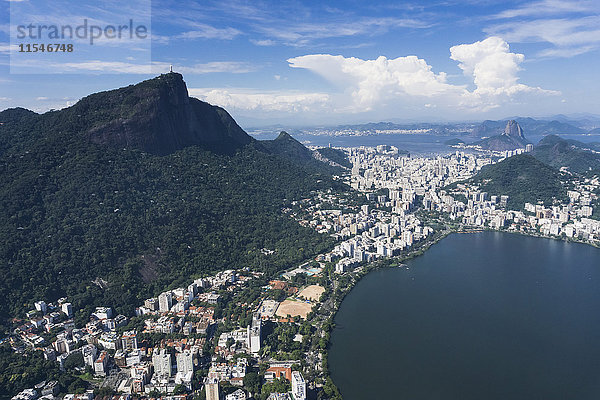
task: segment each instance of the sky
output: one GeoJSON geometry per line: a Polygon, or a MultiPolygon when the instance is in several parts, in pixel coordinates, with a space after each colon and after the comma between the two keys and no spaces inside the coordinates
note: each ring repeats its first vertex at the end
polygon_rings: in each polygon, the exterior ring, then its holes
{"type": "Polygon", "coordinates": [[[90,93],[121,87],[173,70],[183,74],[191,96],[225,107],[245,128],[278,124],[301,126],[388,121],[473,121],[520,116],[544,117],[557,114],[600,113],[600,80],[596,71],[600,55],[600,0],[497,1],[493,0],[358,1],[244,1],[138,0],[132,1],[0,0],[0,109],[20,106],[39,112],[67,107],[90,93]],[[60,54],[18,54],[19,39],[15,37],[16,26],[21,23],[76,24],[84,18],[103,27],[131,20],[148,28],[148,37],[136,41],[100,39],[92,45],[75,38],[73,52],[60,54]]]}

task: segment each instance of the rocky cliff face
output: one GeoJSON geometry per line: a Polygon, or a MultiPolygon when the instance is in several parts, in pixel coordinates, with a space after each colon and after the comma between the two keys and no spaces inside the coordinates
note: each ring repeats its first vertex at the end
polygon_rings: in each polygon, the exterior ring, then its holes
{"type": "Polygon", "coordinates": [[[504,135],[522,140],[525,140],[521,126],[514,120],[509,120],[507,123],[505,128],[503,134],[504,135]]]}
{"type": "Polygon", "coordinates": [[[133,148],[154,154],[163,155],[168,154],[188,146],[197,145],[216,152],[230,153],[254,140],[245,133],[225,110],[188,96],[187,87],[181,75],[176,73],[169,73],[141,83],[116,90],[94,94],[83,99],[72,108],[71,112],[87,120],[83,125],[84,133],[92,142],[116,147],[133,148]]]}
{"type": "Polygon", "coordinates": [[[519,148],[524,148],[528,142],[523,133],[523,131],[519,124],[513,120],[508,121],[502,134],[493,136],[474,143],[484,149],[498,151],[513,150],[519,148]]]}

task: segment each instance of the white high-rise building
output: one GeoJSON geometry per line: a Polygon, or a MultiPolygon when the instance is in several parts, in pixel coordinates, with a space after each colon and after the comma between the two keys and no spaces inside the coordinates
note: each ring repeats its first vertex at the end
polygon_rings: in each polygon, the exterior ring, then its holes
{"type": "Polygon", "coordinates": [[[248,338],[248,346],[252,353],[258,353],[260,349],[261,345],[261,330],[262,326],[260,318],[256,315],[253,315],[252,324],[248,326],[247,332],[248,338]]]}
{"type": "Polygon", "coordinates": [[[214,378],[210,378],[206,381],[205,385],[206,393],[206,400],[220,400],[219,393],[219,384],[218,379],[214,378]]]}
{"type": "Polygon", "coordinates": [[[172,375],[172,368],[171,355],[163,348],[155,351],[152,358],[152,362],[154,367],[155,374],[160,375],[171,377],[172,375]]]}
{"type": "Polygon", "coordinates": [[[130,330],[132,331],[127,331],[123,333],[121,340],[121,346],[123,350],[129,350],[127,351],[133,350],[138,348],[137,339],[137,332],[134,330],[130,330]]]}
{"type": "Polygon", "coordinates": [[[90,367],[94,367],[94,363],[96,359],[97,353],[97,349],[94,345],[90,344],[89,344],[82,347],[81,350],[83,357],[85,365],[89,365],[90,367]]]}
{"type": "Polygon", "coordinates": [[[177,354],[176,356],[177,370],[178,374],[186,375],[190,372],[194,373],[193,356],[192,352],[188,348],[182,352],[177,354]]]}
{"type": "Polygon", "coordinates": [[[45,314],[47,310],[47,304],[44,302],[46,301],[39,301],[34,303],[36,311],[40,311],[45,314]]]}
{"type": "Polygon", "coordinates": [[[61,309],[64,314],[69,318],[70,318],[73,316],[72,305],[71,303],[64,303],[61,305],[61,309]]]}
{"type": "Polygon", "coordinates": [[[306,400],[306,384],[304,379],[299,371],[293,371],[292,374],[291,385],[292,383],[292,395],[294,400],[306,400]]]}
{"type": "Polygon", "coordinates": [[[101,376],[105,376],[109,357],[107,352],[106,351],[102,351],[98,357],[94,362],[94,373],[97,375],[101,376]]]}
{"type": "Polygon", "coordinates": [[[411,231],[403,231],[402,234],[402,239],[405,244],[409,246],[411,246],[413,243],[413,232],[411,231]]]}
{"type": "Polygon", "coordinates": [[[184,384],[189,391],[192,387],[193,374],[194,370],[193,359],[193,353],[188,349],[180,353],[176,354],[177,373],[175,377],[175,384],[184,384]]]}
{"type": "Polygon", "coordinates": [[[172,306],[172,296],[171,292],[165,292],[160,294],[158,298],[159,302],[159,311],[162,312],[169,312],[172,306]]]}

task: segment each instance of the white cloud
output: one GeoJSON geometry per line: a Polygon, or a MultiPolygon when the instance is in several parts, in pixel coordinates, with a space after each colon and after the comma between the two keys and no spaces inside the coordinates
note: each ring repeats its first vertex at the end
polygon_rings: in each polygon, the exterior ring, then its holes
{"type": "MultiPolygon", "coordinates": [[[[197,74],[220,73],[248,73],[257,70],[257,67],[247,62],[236,62],[229,61],[225,62],[214,62],[193,64],[188,66],[173,65],[173,71],[184,74],[197,74]]],[[[152,72],[155,73],[167,72],[169,70],[170,64],[163,62],[154,62],[152,68],[152,72]]]]}
{"type": "Polygon", "coordinates": [[[489,32],[497,34],[512,42],[547,42],[555,45],[559,47],[578,46],[600,43],[600,16],[590,16],[586,17],[573,19],[551,19],[531,21],[523,24],[506,23],[493,26],[487,29],[489,32]]]}
{"type": "Polygon", "coordinates": [[[459,62],[459,66],[473,82],[475,89],[470,91],[464,86],[447,83],[447,74],[441,72],[436,74],[425,60],[412,56],[400,57],[391,59],[381,56],[374,60],[364,60],[353,57],[348,58],[338,55],[321,54],[309,55],[288,59],[290,67],[307,69],[323,77],[349,96],[340,96],[340,98],[351,98],[351,104],[336,105],[336,110],[368,111],[374,108],[396,102],[407,102],[418,103],[429,108],[438,105],[476,110],[486,110],[497,107],[504,102],[523,94],[552,94],[556,93],[518,83],[519,64],[525,59],[523,55],[510,52],[508,44],[502,38],[492,37],[482,41],[451,47],[451,59],[459,62]]]}
{"type": "Polygon", "coordinates": [[[549,92],[539,88],[534,88],[518,83],[518,76],[519,66],[524,60],[524,55],[510,52],[508,43],[499,37],[492,37],[470,44],[454,46],[450,49],[452,59],[459,62],[459,66],[465,75],[471,77],[476,87],[472,94],[485,96],[506,95],[510,96],[519,92],[530,92],[534,91],[549,92]]]}
{"type": "Polygon", "coordinates": [[[308,69],[322,76],[338,86],[347,88],[358,107],[368,110],[382,99],[402,95],[429,97],[452,91],[461,90],[461,88],[446,84],[446,77],[445,73],[435,74],[432,69],[425,61],[414,56],[399,57],[395,59],[391,59],[381,56],[374,60],[364,60],[354,57],[348,58],[324,54],[316,54],[287,59],[291,67],[308,69]]]}
{"type": "Polygon", "coordinates": [[[0,54],[8,54],[12,51],[17,51],[19,47],[16,45],[12,45],[8,44],[0,43],[0,54]]]}
{"type": "Polygon", "coordinates": [[[287,23],[273,26],[261,24],[255,27],[256,30],[271,38],[268,43],[281,43],[292,46],[305,46],[318,39],[336,38],[343,37],[350,37],[358,35],[375,35],[384,33],[393,29],[406,28],[426,28],[430,26],[429,24],[416,19],[404,18],[382,17],[384,18],[362,18],[351,20],[335,20],[322,23],[287,23]]]}
{"type": "Polygon", "coordinates": [[[595,50],[598,46],[589,45],[587,46],[574,47],[564,48],[555,48],[545,49],[538,52],[537,56],[541,58],[569,58],[595,50]]]}
{"type": "Polygon", "coordinates": [[[221,106],[231,111],[243,110],[247,111],[258,110],[266,112],[309,112],[323,109],[329,101],[329,95],[324,93],[282,92],[266,92],[241,89],[200,88],[190,88],[188,90],[191,95],[209,103],[221,106]]]}
{"type": "Polygon", "coordinates": [[[21,73],[27,73],[32,68],[36,71],[52,71],[52,73],[120,73],[143,74],[148,74],[152,73],[152,66],[149,64],[139,64],[116,61],[109,61],[97,60],[65,62],[51,62],[44,64],[40,67],[39,63],[35,60],[21,60],[17,61],[11,61],[11,68],[22,68],[21,73]],[[34,68],[42,68],[37,70],[34,68]]]}
{"type": "Polygon", "coordinates": [[[207,24],[199,23],[195,23],[192,30],[183,33],[178,35],[177,38],[188,39],[196,39],[200,38],[207,39],[212,39],[231,40],[243,33],[237,29],[229,27],[223,28],[217,28],[207,24]]]}
{"type": "Polygon", "coordinates": [[[484,30],[489,34],[501,36],[509,42],[526,43],[546,43],[555,47],[542,50],[536,55],[540,57],[570,57],[596,50],[600,47],[600,3],[596,0],[578,0],[574,1],[556,0],[543,0],[523,5],[518,8],[504,11],[492,17],[492,19],[504,19],[504,22],[491,25],[484,30]]]}
{"type": "Polygon", "coordinates": [[[144,74],[148,74],[152,72],[150,64],[137,64],[122,62],[112,62],[108,61],[92,60],[92,61],[61,63],[55,65],[63,72],[85,72],[110,73],[121,73],[144,74]]]}
{"type": "Polygon", "coordinates": [[[525,4],[517,8],[503,11],[493,16],[493,18],[500,19],[507,19],[521,17],[539,17],[545,15],[554,15],[558,14],[563,15],[567,13],[577,13],[590,12],[598,10],[598,5],[592,1],[583,1],[579,0],[575,1],[563,0],[543,0],[526,4],[525,4]]]}
{"type": "Polygon", "coordinates": [[[258,40],[254,39],[250,39],[250,42],[258,46],[273,46],[277,44],[274,40],[268,39],[258,40]]]}
{"type": "MultiPolygon", "coordinates": [[[[160,62],[146,63],[118,62],[97,60],[76,62],[53,63],[43,66],[49,70],[58,71],[65,73],[120,73],[143,74],[157,74],[169,72],[170,63],[160,62]]],[[[235,74],[255,71],[257,67],[245,62],[211,62],[205,63],[193,64],[189,66],[182,66],[174,65],[172,70],[184,74],[234,73],[235,74]]],[[[22,62],[19,64],[13,63],[12,67],[31,67],[36,65],[34,61],[26,63],[22,62]]]]}

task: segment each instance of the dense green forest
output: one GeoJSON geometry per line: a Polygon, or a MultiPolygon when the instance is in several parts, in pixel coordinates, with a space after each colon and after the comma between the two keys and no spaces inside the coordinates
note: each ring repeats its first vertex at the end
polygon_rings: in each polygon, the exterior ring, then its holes
{"type": "Polygon", "coordinates": [[[347,168],[353,167],[348,158],[347,154],[343,151],[338,149],[328,147],[326,148],[320,148],[316,150],[318,152],[324,157],[343,166],[347,168]]]}
{"type": "Polygon", "coordinates": [[[530,155],[523,154],[511,157],[495,164],[486,166],[475,176],[468,181],[480,185],[480,190],[487,192],[491,195],[509,195],[508,208],[516,210],[523,210],[525,202],[534,203],[542,201],[547,205],[552,205],[554,199],[562,201],[567,200],[565,183],[570,179],[557,170],[541,162],[530,155]]]}
{"type": "MultiPolygon", "coordinates": [[[[282,130],[276,139],[259,141],[257,146],[272,154],[276,154],[296,164],[298,164],[308,170],[326,172],[339,175],[343,173],[343,169],[339,167],[333,167],[313,157],[313,152],[286,132],[282,130]]],[[[324,158],[333,161],[342,160],[345,155],[342,151],[336,150],[333,152],[329,152],[328,155],[321,153],[324,158]],[[336,152],[342,153],[342,156],[336,152]]],[[[324,149],[318,149],[319,152],[324,149]]]]}
{"type": "Polygon", "coordinates": [[[541,161],[553,167],[558,168],[565,166],[571,171],[578,173],[582,173],[600,168],[600,155],[594,152],[600,150],[600,145],[597,143],[584,143],[574,140],[567,140],[555,135],[548,135],[541,140],[535,147],[533,155],[541,161]]]}
{"type": "MultiPolygon", "coordinates": [[[[275,152],[250,138],[250,143],[240,148],[238,139],[230,151],[215,153],[198,146],[190,146],[163,156],[154,155],[139,150],[92,142],[83,134],[93,121],[94,126],[108,125],[115,112],[101,110],[107,107],[122,107],[104,100],[130,99],[133,88],[129,87],[106,95],[94,95],[85,99],[84,108],[94,115],[82,121],[80,104],[65,110],[38,115],[21,109],[8,110],[0,113],[0,241],[0,264],[4,278],[0,284],[0,317],[2,321],[31,309],[34,301],[42,299],[49,301],[67,295],[84,317],[94,306],[104,304],[128,314],[145,298],[169,287],[182,284],[192,277],[228,268],[252,267],[271,273],[291,266],[328,248],[334,240],[299,225],[281,213],[281,208],[292,200],[306,197],[315,189],[345,190],[345,186],[331,178],[331,170],[292,161],[284,148],[275,152]],[[265,257],[261,252],[262,247],[275,250],[274,254],[265,257]],[[107,286],[92,283],[97,277],[107,281],[107,286]]],[[[139,85],[153,87],[156,83],[147,81],[139,85]]]]}
{"type": "Polygon", "coordinates": [[[249,147],[231,156],[218,155],[193,147],[165,157],[157,157],[134,151],[118,151],[96,146],[61,151],[62,143],[54,149],[44,148],[4,156],[0,171],[0,179],[4,184],[0,192],[0,240],[3,244],[0,253],[5,278],[0,289],[5,317],[24,311],[37,299],[51,300],[66,294],[79,306],[102,304],[133,307],[143,298],[169,285],[181,284],[193,274],[206,273],[226,268],[251,266],[270,271],[288,267],[326,248],[332,241],[281,215],[280,210],[286,199],[302,198],[311,190],[335,185],[327,176],[315,176],[289,166],[289,162],[249,147]],[[90,282],[98,277],[108,280],[110,287],[104,290],[90,282]],[[259,252],[264,247],[277,251],[267,258],[259,252]]]}

